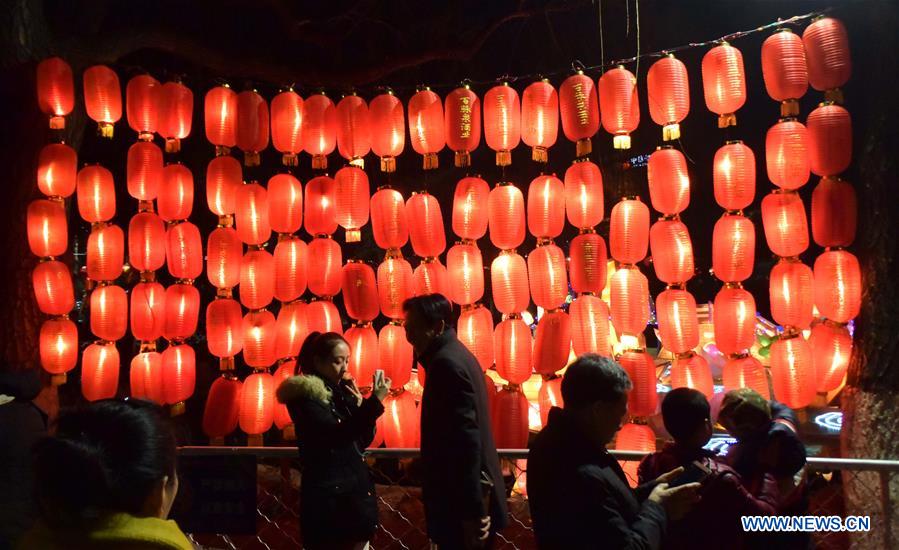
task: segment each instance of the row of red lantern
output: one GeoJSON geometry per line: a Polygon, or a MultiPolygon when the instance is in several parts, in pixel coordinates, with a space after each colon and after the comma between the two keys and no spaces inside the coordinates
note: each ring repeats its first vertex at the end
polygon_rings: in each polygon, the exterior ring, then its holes
{"type": "MultiPolygon", "coordinates": [[[[131,360],[130,377],[131,392],[133,397],[155,401],[160,404],[177,405],[182,403],[193,394],[196,380],[196,365],[195,352],[191,346],[184,344],[172,344],[161,353],[154,351],[143,351],[131,360]]],[[[115,397],[117,392],[120,367],[120,357],[115,342],[100,342],[89,345],[85,350],[82,360],[82,395],[89,401],[115,397]]]]}

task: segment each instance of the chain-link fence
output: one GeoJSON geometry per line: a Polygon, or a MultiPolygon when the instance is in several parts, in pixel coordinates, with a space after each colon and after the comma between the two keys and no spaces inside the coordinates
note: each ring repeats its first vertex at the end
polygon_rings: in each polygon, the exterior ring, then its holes
{"type": "MultiPolygon", "coordinates": [[[[251,455],[256,457],[256,528],[253,534],[190,533],[190,538],[199,548],[220,549],[266,549],[297,548],[301,546],[298,511],[300,474],[294,448],[187,447],[181,450],[182,456],[202,457],[251,455]]],[[[890,496],[890,484],[899,484],[899,462],[866,460],[810,458],[808,471],[809,515],[846,516],[844,484],[850,475],[856,477],[854,498],[865,500],[872,504],[872,533],[849,534],[844,532],[822,532],[812,534],[816,548],[831,550],[847,548],[879,548],[890,545],[889,520],[897,503],[890,496]],[[881,532],[874,541],[874,527],[887,529],[886,536],[881,532]]],[[[375,549],[401,549],[408,550],[428,548],[420,486],[420,463],[417,449],[378,449],[369,451],[367,460],[375,476],[379,505],[380,526],[370,545],[375,549]]],[[[522,549],[536,548],[527,500],[527,450],[500,451],[508,496],[511,523],[498,535],[495,548],[522,549]]],[[[612,451],[621,460],[628,477],[632,476],[643,453],[612,451]]]]}

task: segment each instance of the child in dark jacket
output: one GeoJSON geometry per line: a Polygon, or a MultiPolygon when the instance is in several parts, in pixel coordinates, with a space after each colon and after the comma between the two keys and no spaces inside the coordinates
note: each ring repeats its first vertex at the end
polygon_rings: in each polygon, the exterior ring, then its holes
{"type": "Polygon", "coordinates": [[[709,403],[703,394],[690,388],[677,388],[668,393],[662,404],[662,413],[665,427],[674,440],[661,450],[646,457],[637,471],[640,483],[653,479],[662,473],[681,466],[688,470],[693,462],[698,462],[710,472],[702,481],[699,503],[680,521],[670,523],[663,547],[672,549],[689,548],[705,549],[744,548],[745,542],[740,516],[753,515],[771,515],[776,512],[777,498],[777,487],[771,474],[764,474],[756,496],[743,487],[739,474],[732,468],[717,459],[714,453],[703,448],[713,434],[709,403]]]}

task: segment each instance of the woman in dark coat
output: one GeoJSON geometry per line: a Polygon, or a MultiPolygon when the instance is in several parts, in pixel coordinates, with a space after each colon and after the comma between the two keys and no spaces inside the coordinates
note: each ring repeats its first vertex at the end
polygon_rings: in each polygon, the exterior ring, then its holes
{"type": "Polygon", "coordinates": [[[295,425],[300,459],[303,468],[300,492],[300,523],[304,548],[350,549],[366,547],[377,526],[377,506],[374,483],[363,458],[363,450],[373,441],[376,419],[385,411],[382,402],[390,388],[390,380],[375,381],[371,396],[363,399],[356,385],[346,371],[351,348],[340,334],[313,332],[304,342],[298,359],[303,374],[284,380],[277,393],[278,400],[285,404],[295,425]]]}

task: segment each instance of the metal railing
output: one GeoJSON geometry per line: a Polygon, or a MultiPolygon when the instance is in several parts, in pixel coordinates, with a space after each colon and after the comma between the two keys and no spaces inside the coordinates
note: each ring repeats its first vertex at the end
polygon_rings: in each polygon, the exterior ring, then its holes
{"type": "MultiPolygon", "coordinates": [[[[300,474],[296,447],[181,447],[178,454],[187,457],[236,456],[255,456],[257,466],[256,532],[252,535],[193,533],[188,535],[199,548],[256,549],[300,548],[298,507],[300,474]]],[[[891,548],[893,538],[889,524],[898,504],[891,498],[890,485],[899,484],[899,461],[840,458],[808,458],[810,515],[845,516],[844,481],[854,476],[856,491],[860,487],[864,494],[855,496],[877,504],[871,526],[882,530],[879,534],[854,533],[832,532],[814,533],[815,547],[827,550],[847,548],[891,548]]],[[[374,474],[378,490],[380,526],[371,543],[373,549],[416,549],[429,547],[425,531],[418,464],[419,449],[371,449],[365,454],[374,474]]],[[[496,548],[530,549],[535,547],[526,494],[527,449],[499,450],[509,495],[510,525],[498,534],[496,548]]],[[[634,476],[636,463],[647,453],[623,451],[609,451],[622,462],[627,476],[634,476]]]]}

